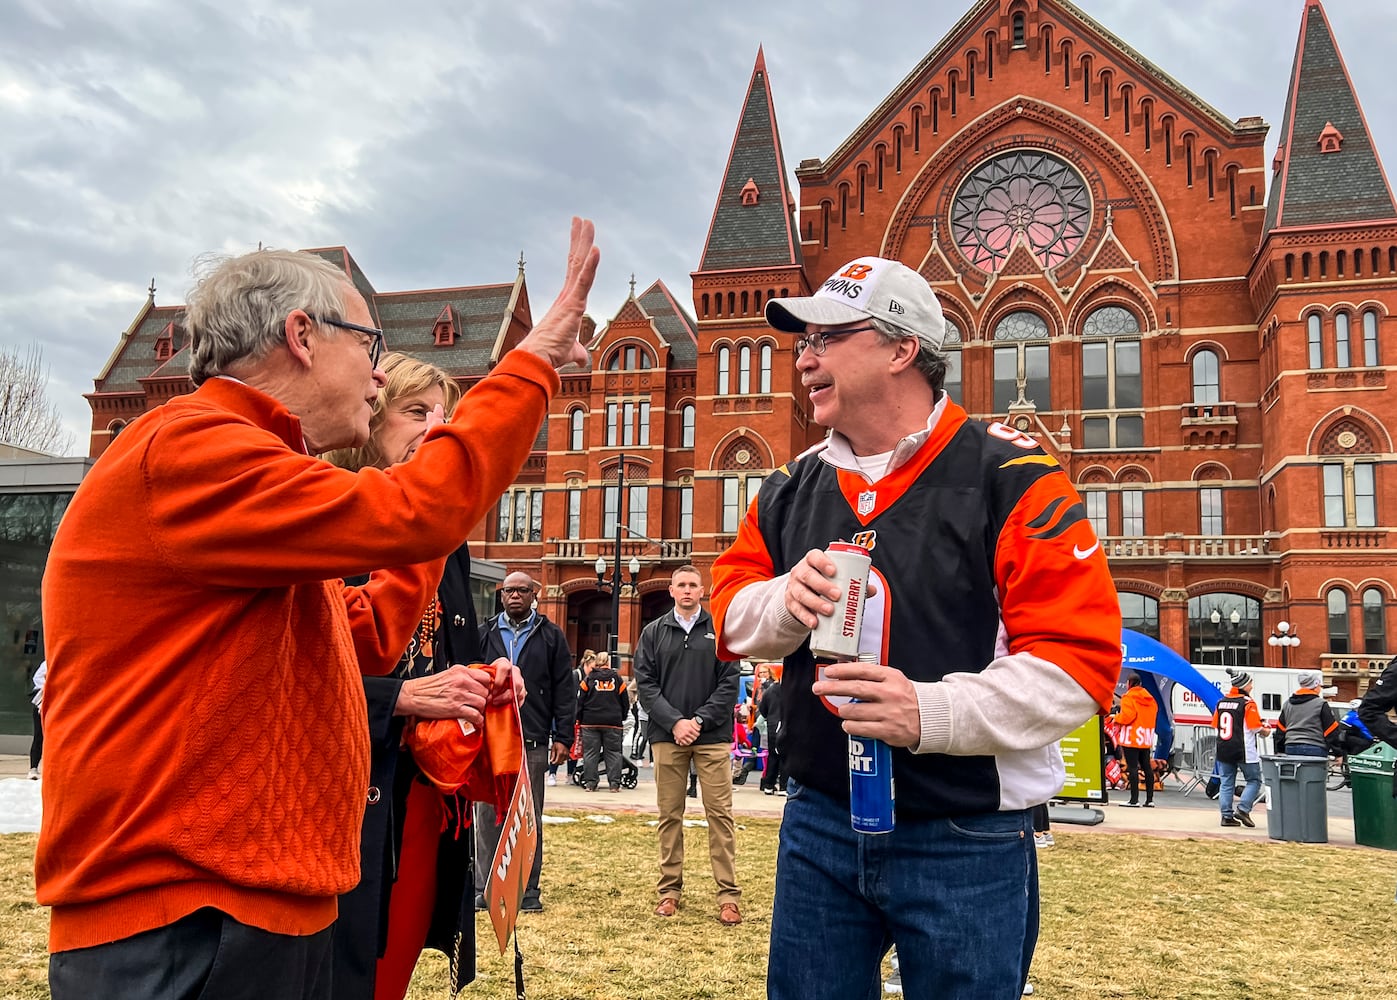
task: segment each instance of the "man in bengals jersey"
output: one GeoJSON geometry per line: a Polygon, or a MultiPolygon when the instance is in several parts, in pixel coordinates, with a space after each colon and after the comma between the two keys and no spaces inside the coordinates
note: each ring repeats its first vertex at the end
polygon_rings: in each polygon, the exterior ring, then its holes
{"type": "Polygon", "coordinates": [[[1269,735],[1271,729],[1261,718],[1255,702],[1249,697],[1253,682],[1249,672],[1228,668],[1227,672],[1232,684],[1231,690],[1217,705],[1212,720],[1217,732],[1217,762],[1220,781],[1219,805],[1222,827],[1256,827],[1250,814],[1262,788],[1258,734],[1269,735]],[[1246,784],[1234,811],[1235,783],[1239,770],[1246,784]]]}
{"type": "Polygon", "coordinates": [[[1121,665],[1119,605],[1109,568],[1081,501],[1060,465],[1028,435],[1008,426],[974,422],[946,393],[945,319],[934,294],[919,273],[895,261],[866,256],[841,267],[813,297],[772,299],[765,308],[768,324],[796,336],[796,364],[817,422],[831,430],[828,439],[767,477],[731,545],[714,564],[713,607],[722,658],[784,659],[782,711],[788,797],[780,835],[767,987],[771,999],[877,995],[881,956],[895,943],[906,995],[949,999],[1018,996],[1025,983],[1038,932],[1038,886],[1031,809],[1059,792],[1065,776],[1057,741],[1110,703],[1121,665]],[[843,538],[870,549],[875,595],[866,604],[858,644],[877,661],[826,665],[818,682],[808,634],[841,595],[825,546],[843,538]],[[856,834],[850,822],[848,735],[879,738],[892,747],[896,828],[884,835],[856,834]]]}

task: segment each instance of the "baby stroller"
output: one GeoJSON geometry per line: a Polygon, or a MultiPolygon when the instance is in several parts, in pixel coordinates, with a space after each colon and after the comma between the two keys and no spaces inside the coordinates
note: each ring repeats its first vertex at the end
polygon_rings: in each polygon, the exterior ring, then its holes
{"type": "MultiPolygon", "coordinates": [[[[622,770],[620,784],[622,788],[633,789],[637,787],[639,778],[639,766],[626,754],[628,742],[623,731],[621,752],[622,770]]],[[[569,755],[571,759],[579,763],[570,776],[572,783],[580,787],[583,785],[582,750],[581,729],[580,725],[575,725],[575,736],[569,755]]],[[[598,784],[600,785],[606,772],[605,754],[598,761],[598,784]]]]}

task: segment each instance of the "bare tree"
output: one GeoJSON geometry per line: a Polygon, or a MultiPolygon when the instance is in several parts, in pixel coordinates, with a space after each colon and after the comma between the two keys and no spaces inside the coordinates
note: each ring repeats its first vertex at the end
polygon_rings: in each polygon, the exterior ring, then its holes
{"type": "Polygon", "coordinates": [[[47,396],[49,372],[43,361],[42,351],[35,343],[22,353],[18,347],[0,347],[0,443],[56,454],[66,453],[72,447],[72,436],[63,429],[60,410],[47,396]]]}

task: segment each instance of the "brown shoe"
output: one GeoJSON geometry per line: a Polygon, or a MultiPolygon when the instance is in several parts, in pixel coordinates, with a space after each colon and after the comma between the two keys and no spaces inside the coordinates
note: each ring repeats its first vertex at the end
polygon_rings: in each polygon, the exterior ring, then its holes
{"type": "Polygon", "coordinates": [[[677,909],[677,900],[673,898],[667,897],[660,901],[654,912],[656,916],[669,918],[675,916],[677,909]]]}
{"type": "Polygon", "coordinates": [[[726,926],[734,926],[743,922],[737,903],[728,902],[721,905],[718,917],[719,922],[726,926]]]}

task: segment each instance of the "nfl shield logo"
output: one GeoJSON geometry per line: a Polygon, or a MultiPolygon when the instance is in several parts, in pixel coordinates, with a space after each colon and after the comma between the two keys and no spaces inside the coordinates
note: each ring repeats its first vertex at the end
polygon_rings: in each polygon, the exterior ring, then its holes
{"type": "Polygon", "coordinates": [[[859,494],[857,505],[857,512],[859,516],[866,516],[874,510],[876,503],[876,491],[864,491],[859,494]]]}

